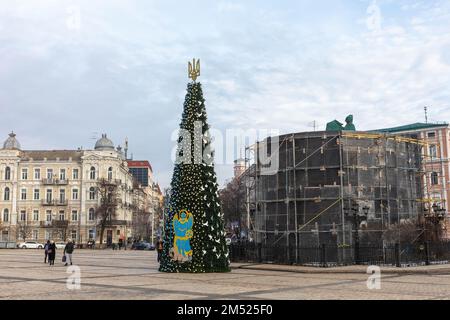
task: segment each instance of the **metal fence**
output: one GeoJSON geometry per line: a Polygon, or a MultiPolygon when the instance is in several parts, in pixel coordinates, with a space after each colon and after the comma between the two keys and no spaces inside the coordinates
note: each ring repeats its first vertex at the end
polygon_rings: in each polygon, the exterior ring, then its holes
{"type": "Polygon", "coordinates": [[[302,247],[298,248],[278,245],[272,246],[253,243],[237,243],[229,245],[231,262],[266,263],[318,266],[326,267],[344,265],[360,264],[375,265],[393,265],[398,267],[412,265],[424,265],[440,263],[447,263],[450,259],[450,241],[433,243],[411,244],[367,245],[362,245],[357,248],[349,246],[343,247],[323,244],[319,246],[311,247],[302,247]]]}

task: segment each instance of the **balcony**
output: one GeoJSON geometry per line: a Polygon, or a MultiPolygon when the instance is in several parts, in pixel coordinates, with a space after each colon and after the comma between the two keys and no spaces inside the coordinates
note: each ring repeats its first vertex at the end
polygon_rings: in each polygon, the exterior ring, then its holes
{"type": "Polygon", "coordinates": [[[42,205],[45,206],[67,206],[68,204],[68,202],[69,201],[60,199],[56,200],[51,200],[45,199],[43,200],[42,201],[42,205]]]}
{"type": "Polygon", "coordinates": [[[66,185],[70,182],[68,181],[70,180],[66,179],[45,178],[41,180],[44,185],[66,185]]]}
{"type": "Polygon", "coordinates": [[[106,224],[108,226],[123,226],[127,225],[127,221],[125,220],[120,220],[112,219],[114,220],[107,221],[106,224]]]}
{"type": "Polygon", "coordinates": [[[45,228],[67,228],[69,223],[69,221],[65,220],[54,220],[50,221],[40,221],[40,227],[45,228]]]}

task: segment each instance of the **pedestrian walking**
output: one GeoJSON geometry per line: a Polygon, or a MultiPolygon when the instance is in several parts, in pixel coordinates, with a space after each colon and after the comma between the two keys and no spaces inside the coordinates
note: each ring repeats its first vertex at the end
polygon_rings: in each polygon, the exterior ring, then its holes
{"type": "Polygon", "coordinates": [[[53,240],[51,240],[48,249],[48,257],[49,265],[54,265],[54,263],[56,255],[56,246],[53,240]]]}
{"type": "Polygon", "coordinates": [[[157,243],[157,261],[160,262],[162,253],[163,251],[163,242],[160,238],[157,243]]]}
{"type": "Polygon", "coordinates": [[[72,256],[74,249],[74,244],[72,240],[70,238],[64,249],[64,254],[66,257],[66,261],[65,266],[67,266],[70,261],[70,265],[74,264],[73,263],[72,256]]]}
{"type": "Polygon", "coordinates": [[[50,243],[50,240],[47,240],[46,244],[44,246],[44,252],[45,254],[44,263],[47,263],[48,257],[48,251],[50,243]]]}

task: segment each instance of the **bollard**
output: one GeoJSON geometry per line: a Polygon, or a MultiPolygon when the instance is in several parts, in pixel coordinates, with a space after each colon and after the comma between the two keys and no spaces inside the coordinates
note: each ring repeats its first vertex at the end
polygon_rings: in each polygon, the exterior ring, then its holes
{"type": "Polygon", "coordinates": [[[425,260],[426,258],[425,263],[426,265],[430,265],[430,252],[429,241],[426,241],[425,244],[425,260]]]}

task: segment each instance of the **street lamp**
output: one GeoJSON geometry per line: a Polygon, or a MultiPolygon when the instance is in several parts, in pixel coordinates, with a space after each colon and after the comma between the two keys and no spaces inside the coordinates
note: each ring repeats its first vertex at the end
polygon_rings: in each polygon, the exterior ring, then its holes
{"type": "Polygon", "coordinates": [[[362,213],[357,202],[352,201],[351,208],[344,207],[344,213],[347,218],[350,219],[353,224],[354,240],[354,253],[356,265],[360,263],[360,258],[359,237],[359,232],[360,226],[363,221],[367,221],[368,214],[370,209],[367,205],[362,208],[362,213]]]}

